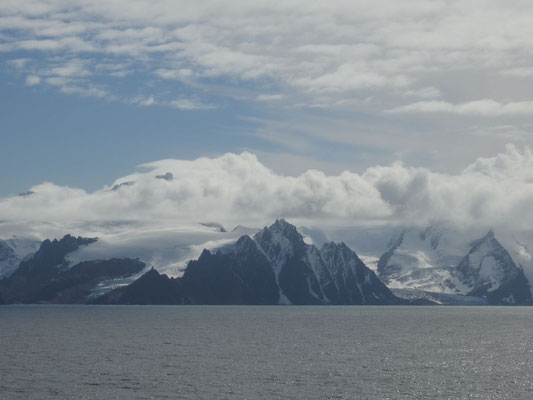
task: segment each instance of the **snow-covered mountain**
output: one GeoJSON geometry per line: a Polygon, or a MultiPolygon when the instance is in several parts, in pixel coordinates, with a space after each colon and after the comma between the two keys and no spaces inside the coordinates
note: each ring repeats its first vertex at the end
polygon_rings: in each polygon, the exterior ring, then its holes
{"type": "Polygon", "coordinates": [[[37,252],[20,263],[19,267],[7,278],[0,280],[0,298],[7,303],[83,303],[89,299],[93,290],[99,283],[115,279],[131,276],[141,272],[145,268],[145,264],[137,260],[125,259],[94,260],[71,265],[66,258],[67,254],[96,242],[97,238],[85,238],[66,235],[61,239],[47,240],[42,242],[37,252]]]}
{"type": "Polygon", "coordinates": [[[388,248],[381,256],[377,265],[378,276],[391,288],[400,288],[419,289],[433,292],[466,294],[466,289],[455,278],[456,267],[460,261],[468,252],[470,239],[465,237],[465,233],[438,226],[434,226],[423,229],[405,229],[393,236],[389,242],[388,248]]]}
{"type": "Polygon", "coordinates": [[[23,260],[30,256],[38,250],[40,244],[40,240],[25,238],[20,238],[15,236],[7,239],[0,239],[0,279],[7,277],[12,274],[23,260]]]}
{"type": "MultiPolygon", "coordinates": [[[[150,300],[158,301],[163,290],[180,291],[182,303],[195,304],[396,304],[400,302],[392,293],[362,261],[345,244],[326,243],[319,249],[314,245],[305,243],[304,238],[294,226],[281,219],[252,236],[244,235],[234,245],[227,245],[214,251],[204,250],[198,259],[189,263],[182,277],[169,282],[153,272],[129,286],[114,290],[98,302],[134,303],[150,300]]],[[[165,298],[177,298],[170,293],[165,298]]]]}
{"type": "MultiPolygon", "coordinates": [[[[179,295],[173,293],[164,298],[194,303],[279,304],[390,304],[397,300],[388,289],[400,297],[411,300],[416,299],[444,304],[528,304],[532,303],[530,282],[533,278],[533,243],[533,236],[523,232],[491,231],[487,234],[487,228],[471,229],[458,229],[442,223],[425,228],[381,227],[368,227],[332,229],[325,227],[295,227],[281,218],[269,227],[258,229],[239,226],[228,232],[221,224],[212,222],[161,229],[138,228],[132,231],[121,229],[107,231],[98,238],[79,245],[68,246],[61,256],[60,270],[65,271],[75,266],[112,260],[137,260],[145,266],[135,273],[102,275],[91,289],[88,298],[94,299],[115,289],[127,287],[152,268],[156,270],[135,286],[146,296],[151,292],[142,285],[156,283],[182,290],[179,295]],[[164,273],[170,281],[155,277],[164,273]]],[[[39,241],[14,237],[0,241],[0,278],[12,275],[22,261],[39,259],[39,241]]],[[[41,250],[53,243],[74,243],[68,235],[59,242],[44,241],[41,250]]],[[[119,268],[111,262],[111,268],[119,268]]]]}
{"type": "Polygon", "coordinates": [[[302,235],[297,231],[296,227],[281,219],[254,235],[254,239],[272,266],[280,289],[282,298],[287,297],[291,303],[300,304],[375,304],[392,302],[393,297],[389,291],[370,269],[343,243],[338,244],[331,242],[323,244],[320,250],[314,245],[305,243],[302,235]]]}
{"type": "MultiPolygon", "coordinates": [[[[422,291],[433,294],[438,293],[450,295],[476,296],[486,299],[492,304],[531,304],[531,294],[527,271],[532,269],[529,253],[526,246],[519,242],[508,232],[488,233],[482,229],[457,229],[441,223],[425,228],[412,228],[378,229],[370,230],[365,240],[359,240],[365,233],[354,229],[352,237],[353,248],[362,254],[361,258],[365,260],[376,260],[376,273],[393,290],[405,290],[409,296],[422,291]]],[[[344,236],[349,235],[350,230],[340,232],[344,236]]],[[[340,234],[334,231],[332,236],[340,234]]]]}
{"type": "Polygon", "coordinates": [[[256,233],[259,229],[249,228],[238,226],[230,232],[221,229],[222,225],[214,223],[209,224],[183,225],[161,229],[155,229],[136,227],[131,230],[98,234],[99,240],[89,246],[81,247],[66,256],[72,265],[85,261],[99,259],[122,258],[137,258],[148,266],[170,277],[181,277],[188,262],[199,257],[204,249],[211,250],[235,243],[242,235],[256,233]]]}
{"type": "Polygon", "coordinates": [[[457,266],[456,280],[468,288],[468,295],[483,297],[493,304],[532,304],[532,298],[530,285],[521,268],[516,265],[508,252],[495,238],[493,231],[489,231],[485,236],[473,243],[470,250],[457,266]]]}

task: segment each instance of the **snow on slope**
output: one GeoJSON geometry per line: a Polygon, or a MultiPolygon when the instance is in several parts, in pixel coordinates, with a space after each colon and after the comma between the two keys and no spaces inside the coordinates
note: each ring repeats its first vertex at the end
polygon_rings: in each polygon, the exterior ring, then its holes
{"type": "Polygon", "coordinates": [[[435,225],[424,229],[413,228],[404,230],[390,248],[392,252],[390,256],[384,255],[378,265],[378,271],[381,278],[392,288],[415,288],[434,292],[466,294],[467,288],[455,279],[454,272],[455,268],[461,260],[469,251],[471,241],[479,236],[475,233],[455,230],[442,225],[435,225]]]}
{"type": "Polygon", "coordinates": [[[496,238],[509,253],[516,265],[522,267],[526,277],[532,286],[532,293],[533,291],[533,231],[529,232],[512,232],[505,230],[499,230],[494,232],[496,238]]]}
{"type": "MultiPolygon", "coordinates": [[[[401,289],[420,289],[433,292],[466,294],[470,289],[463,282],[455,277],[453,271],[470,250],[473,243],[481,238],[490,230],[486,227],[472,228],[467,229],[454,227],[444,223],[437,223],[425,228],[384,226],[380,228],[355,227],[325,230],[327,237],[332,240],[345,242],[353,249],[368,267],[376,271],[389,287],[401,289]],[[388,267],[378,272],[378,260],[383,258],[382,262],[388,267]],[[389,258],[383,256],[392,249],[389,258]]],[[[494,232],[495,237],[509,253],[515,264],[524,269],[524,273],[529,282],[533,282],[533,232],[520,232],[501,229],[494,232]]],[[[502,281],[501,270],[496,270],[491,277],[483,277],[493,282],[502,281]]],[[[490,274],[485,268],[483,274],[490,274]]]]}
{"type": "Polygon", "coordinates": [[[137,258],[144,262],[150,267],[157,269],[160,273],[173,277],[178,277],[182,275],[186,265],[189,260],[198,258],[204,249],[210,250],[233,243],[242,235],[257,231],[250,228],[239,227],[230,232],[222,232],[216,227],[198,224],[164,229],[136,229],[130,232],[120,233],[108,233],[100,236],[97,242],[79,249],[71,253],[67,257],[71,265],[84,261],[99,259],[120,258],[137,258]]]}
{"type": "Polygon", "coordinates": [[[7,277],[17,269],[21,261],[30,256],[37,251],[41,242],[40,240],[33,238],[23,238],[16,236],[12,236],[0,240],[0,279],[7,277]]]}

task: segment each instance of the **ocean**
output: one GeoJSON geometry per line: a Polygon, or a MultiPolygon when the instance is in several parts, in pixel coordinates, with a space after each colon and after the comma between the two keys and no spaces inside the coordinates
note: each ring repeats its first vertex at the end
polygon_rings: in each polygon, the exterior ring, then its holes
{"type": "Polygon", "coordinates": [[[244,306],[0,306],[0,399],[353,399],[533,399],[533,307],[383,307],[379,306],[312,307],[282,306],[266,307],[244,306]]]}

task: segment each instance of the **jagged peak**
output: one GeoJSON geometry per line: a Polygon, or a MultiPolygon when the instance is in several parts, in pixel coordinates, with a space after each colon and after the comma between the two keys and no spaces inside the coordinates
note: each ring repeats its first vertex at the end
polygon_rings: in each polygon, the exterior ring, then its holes
{"type": "Polygon", "coordinates": [[[143,275],[142,275],[141,279],[153,278],[161,276],[166,276],[159,273],[156,269],[152,267],[152,268],[143,275]]]}
{"type": "Polygon", "coordinates": [[[483,238],[484,239],[489,239],[494,238],[494,230],[491,228],[483,238]]]}
{"type": "Polygon", "coordinates": [[[42,242],[40,246],[39,251],[43,251],[49,248],[58,246],[63,247],[72,248],[73,250],[78,247],[83,245],[87,245],[97,241],[98,239],[97,237],[91,238],[87,238],[79,236],[75,237],[69,234],[66,234],[60,239],[55,238],[51,241],[50,239],[46,239],[42,242]]]}
{"type": "Polygon", "coordinates": [[[333,250],[342,251],[347,252],[345,251],[353,252],[344,242],[340,242],[338,243],[331,241],[325,243],[321,246],[321,250],[325,249],[328,250],[333,250]]]}
{"type": "Polygon", "coordinates": [[[495,238],[494,230],[490,229],[484,236],[479,239],[476,240],[471,243],[471,248],[469,253],[472,253],[478,250],[481,246],[486,245],[493,246],[491,247],[503,248],[503,247],[499,241],[495,238]]]}
{"type": "Polygon", "coordinates": [[[244,229],[249,229],[244,226],[240,224],[237,225],[230,231],[233,232],[244,229]]]}
{"type": "Polygon", "coordinates": [[[246,251],[251,247],[249,246],[256,246],[256,244],[252,238],[248,235],[242,235],[237,241],[234,246],[234,248],[237,252],[241,252],[246,251]]]}
{"type": "Polygon", "coordinates": [[[268,227],[264,227],[262,231],[258,232],[254,237],[254,239],[265,240],[269,241],[274,237],[278,236],[282,237],[287,240],[294,245],[303,246],[305,245],[302,234],[298,231],[296,227],[285,220],[285,219],[281,218],[276,220],[273,224],[268,227]]]}
{"type": "Polygon", "coordinates": [[[283,218],[278,218],[269,228],[269,229],[274,230],[281,230],[288,229],[296,231],[296,227],[288,222],[283,218]]]}

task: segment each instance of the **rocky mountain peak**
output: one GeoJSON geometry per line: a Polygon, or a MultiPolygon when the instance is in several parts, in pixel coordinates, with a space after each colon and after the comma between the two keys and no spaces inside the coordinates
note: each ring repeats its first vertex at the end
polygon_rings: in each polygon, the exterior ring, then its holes
{"type": "Polygon", "coordinates": [[[532,300],[529,284],[524,275],[522,268],[516,265],[508,252],[495,237],[494,233],[491,229],[486,235],[473,243],[469,252],[461,261],[457,267],[458,276],[469,289],[468,294],[487,298],[491,304],[530,304],[532,300]]]}
{"type": "Polygon", "coordinates": [[[68,234],[59,240],[55,239],[51,241],[47,239],[42,242],[39,249],[32,258],[26,261],[22,262],[15,274],[25,274],[34,270],[34,268],[38,266],[39,270],[44,271],[54,267],[59,266],[65,263],[65,256],[69,253],[76,250],[80,247],[97,241],[97,238],[91,238],[75,237],[69,234],[68,234]]]}

